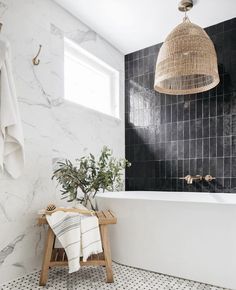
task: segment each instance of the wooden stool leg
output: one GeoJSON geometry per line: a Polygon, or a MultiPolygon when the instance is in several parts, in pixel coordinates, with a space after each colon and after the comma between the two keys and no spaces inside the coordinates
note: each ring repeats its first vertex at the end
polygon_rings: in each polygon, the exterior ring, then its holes
{"type": "Polygon", "coordinates": [[[45,286],[47,282],[48,278],[48,272],[51,259],[53,247],[55,235],[50,227],[48,227],[47,236],[45,246],[44,256],[43,259],[39,285],[41,286],[45,286]]]}
{"type": "Polygon", "coordinates": [[[102,225],[100,226],[101,232],[103,249],[105,258],[105,264],[106,262],[105,268],[106,266],[107,283],[112,283],[114,282],[113,277],[112,266],[111,253],[109,241],[108,232],[108,226],[106,225],[102,225]]]}

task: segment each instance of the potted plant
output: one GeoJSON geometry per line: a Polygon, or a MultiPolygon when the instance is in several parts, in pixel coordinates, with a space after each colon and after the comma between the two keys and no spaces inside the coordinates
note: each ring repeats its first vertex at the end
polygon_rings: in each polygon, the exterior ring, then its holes
{"type": "Polygon", "coordinates": [[[70,202],[77,200],[86,207],[88,206],[95,211],[96,207],[93,202],[96,195],[99,191],[111,191],[120,190],[122,187],[122,170],[132,165],[125,159],[117,159],[112,156],[112,150],[104,146],[97,161],[93,154],[91,154],[76,160],[75,164],[68,160],[58,162],[58,168],[53,173],[52,179],[56,179],[61,186],[62,199],[66,199],[70,202]],[[83,194],[82,195],[78,193],[79,191],[83,194]]]}

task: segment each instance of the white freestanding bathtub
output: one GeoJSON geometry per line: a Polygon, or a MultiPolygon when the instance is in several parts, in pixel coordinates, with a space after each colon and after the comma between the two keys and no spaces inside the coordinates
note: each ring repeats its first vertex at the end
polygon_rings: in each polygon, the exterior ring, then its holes
{"type": "Polygon", "coordinates": [[[175,276],[236,290],[236,195],[232,194],[211,193],[157,192],[129,192],[120,192],[102,193],[97,196],[98,209],[110,209],[117,215],[118,223],[110,228],[110,233],[112,256],[114,261],[127,265],[175,276]]]}

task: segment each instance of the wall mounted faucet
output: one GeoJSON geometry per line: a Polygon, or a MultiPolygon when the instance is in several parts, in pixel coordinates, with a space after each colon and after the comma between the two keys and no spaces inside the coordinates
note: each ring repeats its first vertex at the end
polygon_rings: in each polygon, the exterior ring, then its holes
{"type": "Polygon", "coordinates": [[[192,184],[193,182],[193,180],[199,180],[200,181],[204,178],[200,175],[192,176],[190,175],[188,175],[184,177],[179,178],[184,180],[188,183],[186,184],[192,184]]]}
{"type": "Polygon", "coordinates": [[[194,179],[196,181],[200,181],[204,180],[208,182],[212,182],[211,181],[216,179],[217,178],[210,176],[212,175],[207,175],[204,177],[200,175],[193,176],[189,175],[188,175],[184,177],[179,178],[186,181],[188,185],[189,184],[192,184],[194,179]]]}

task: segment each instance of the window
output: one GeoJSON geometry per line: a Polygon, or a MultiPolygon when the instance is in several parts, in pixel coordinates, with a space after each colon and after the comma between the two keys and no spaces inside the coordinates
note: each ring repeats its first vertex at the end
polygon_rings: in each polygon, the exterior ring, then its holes
{"type": "Polygon", "coordinates": [[[100,112],[116,117],[119,117],[119,72],[82,48],[73,42],[65,38],[65,48],[64,57],[65,99],[100,112]]]}

